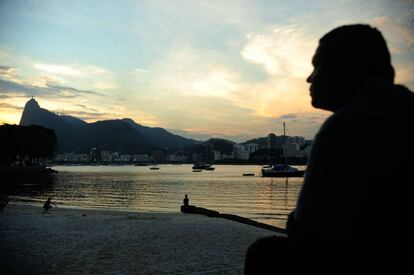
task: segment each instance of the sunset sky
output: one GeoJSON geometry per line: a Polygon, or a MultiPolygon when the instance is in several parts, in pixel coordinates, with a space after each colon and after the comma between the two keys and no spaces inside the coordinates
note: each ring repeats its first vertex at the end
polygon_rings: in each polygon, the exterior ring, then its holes
{"type": "Polygon", "coordinates": [[[301,135],[311,139],[329,113],[311,108],[306,78],[312,69],[311,59],[320,37],[340,24],[367,23],[378,28],[387,39],[396,73],[396,81],[414,90],[414,1],[360,1],[293,1],[252,1],[199,1],[195,0],[163,1],[106,1],[100,0],[40,1],[0,0],[0,123],[19,123],[22,110],[26,101],[33,95],[41,106],[51,111],[75,116],[89,122],[128,117],[143,125],[163,127],[183,136],[204,140],[210,137],[220,137],[240,142],[255,137],[265,136],[271,132],[281,135],[282,123],[286,121],[290,135],[301,135]]]}

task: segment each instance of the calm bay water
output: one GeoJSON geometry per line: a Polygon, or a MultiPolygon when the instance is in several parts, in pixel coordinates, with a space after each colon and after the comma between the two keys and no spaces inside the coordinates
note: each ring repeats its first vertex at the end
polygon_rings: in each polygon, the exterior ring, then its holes
{"type": "Polygon", "coordinates": [[[70,207],[100,208],[152,212],[178,212],[185,193],[189,195],[190,204],[215,210],[222,213],[235,214],[261,222],[284,228],[288,214],[295,206],[299,190],[302,183],[303,178],[291,178],[287,180],[283,178],[264,178],[260,176],[260,166],[252,165],[216,165],[214,171],[192,172],[191,165],[159,165],[160,170],[150,170],[148,166],[58,166],[52,167],[60,173],[55,174],[52,183],[40,188],[32,188],[29,182],[10,193],[11,199],[30,202],[42,202],[49,196],[61,206],[70,207]],[[254,173],[256,176],[243,176],[242,173],[254,173]]]}

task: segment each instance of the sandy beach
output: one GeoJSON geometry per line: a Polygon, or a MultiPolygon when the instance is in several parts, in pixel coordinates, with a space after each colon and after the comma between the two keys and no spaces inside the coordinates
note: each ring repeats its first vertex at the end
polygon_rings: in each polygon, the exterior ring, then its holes
{"type": "Polygon", "coordinates": [[[0,215],[0,241],[1,245],[0,264],[3,274],[77,274],[81,273],[106,274],[242,274],[245,254],[250,244],[259,238],[274,235],[278,233],[256,227],[220,218],[214,218],[193,214],[171,213],[148,213],[82,209],[53,208],[45,213],[40,205],[36,206],[9,204],[0,215]]]}

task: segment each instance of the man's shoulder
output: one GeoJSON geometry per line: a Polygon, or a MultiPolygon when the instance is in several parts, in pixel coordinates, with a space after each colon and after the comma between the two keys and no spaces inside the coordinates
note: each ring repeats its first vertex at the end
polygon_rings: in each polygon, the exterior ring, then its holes
{"type": "Polygon", "coordinates": [[[329,134],[342,132],[343,131],[347,129],[350,124],[349,122],[350,118],[348,114],[345,112],[340,111],[334,113],[326,119],[324,123],[322,125],[319,132],[323,134],[325,133],[329,134]]]}
{"type": "Polygon", "coordinates": [[[395,98],[403,103],[403,104],[408,105],[413,105],[414,103],[414,92],[413,92],[406,87],[402,85],[395,85],[393,90],[393,94],[395,98]]]}

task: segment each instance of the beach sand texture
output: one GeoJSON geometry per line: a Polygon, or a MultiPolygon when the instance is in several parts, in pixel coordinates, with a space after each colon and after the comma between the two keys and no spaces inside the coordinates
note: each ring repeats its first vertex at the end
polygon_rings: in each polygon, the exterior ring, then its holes
{"type": "Polygon", "coordinates": [[[174,213],[147,213],[101,210],[54,208],[45,213],[40,206],[33,206],[9,204],[0,215],[0,239],[1,243],[0,264],[3,274],[17,273],[22,274],[139,274],[242,274],[245,254],[250,244],[259,238],[274,235],[274,232],[220,218],[211,218],[201,215],[174,213]]]}

